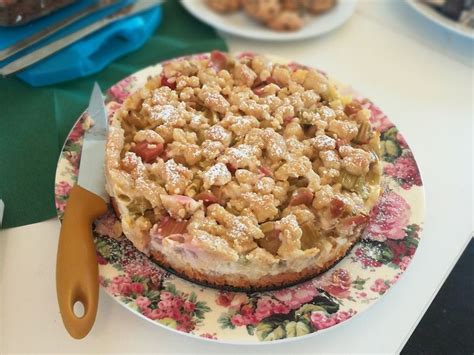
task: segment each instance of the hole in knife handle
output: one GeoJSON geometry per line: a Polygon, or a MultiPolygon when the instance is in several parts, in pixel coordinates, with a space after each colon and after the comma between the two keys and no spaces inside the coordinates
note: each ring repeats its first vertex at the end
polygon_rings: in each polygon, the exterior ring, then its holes
{"type": "Polygon", "coordinates": [[[84,316],[85,312],[85,308],[82,302],[80,301],[76,301],[73,306],[73,312],[76,317],[81,318],[84,316]]]}

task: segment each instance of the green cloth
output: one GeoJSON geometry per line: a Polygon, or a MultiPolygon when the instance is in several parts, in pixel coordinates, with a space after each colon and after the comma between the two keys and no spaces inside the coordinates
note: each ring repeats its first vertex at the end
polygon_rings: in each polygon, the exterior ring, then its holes
{"type": "Polygon", "coordinates": [[[142,48],[116,61],[100,73],[73,81],[42,88],[34,88],[14,77],[0,79],[0,198],[5,202],[5,211],[2,228],[6,228],[38,222],[55,216],[54,195],[54,181],[57,162],[62,146],[69,131],[82,112],[86,109],[93,85],[97,81],[103,90],[125,77],[145,67],[167,59],[192,53],[207,52],[213,49],[227,50],[225,42],[209,27],[200,22],[187,13],[177,1],[167,1],[163,6],[163,20],[156,32],[142,48]]]}

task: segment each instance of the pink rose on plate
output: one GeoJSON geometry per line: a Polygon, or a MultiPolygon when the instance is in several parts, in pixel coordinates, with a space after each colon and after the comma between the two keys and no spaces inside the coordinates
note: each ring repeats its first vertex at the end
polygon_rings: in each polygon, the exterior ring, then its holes
{"type": "Polygon", "coordinates": [[[272,315],[277,314],[285,314],[289,313],[291,309],[289,305],[283,303],[268,296],[264,296],[257,301],[257,306],[255,310],[255,317],[258,322],[272,315]]]}
{"type": "Polygon", "coordinates": [[[386,174],[400,181],[401,188],[408,189],[415,185],[418,186],[422,185],[421,177],[418,168],[414,159],[411,154],[397,158],[394,163],[389,163],[385,166],[384,171],[386,174]]]}
{"type": "Polygon", "coordinates": [[[246,294],[244,293],[235,293],[231,301],[229,306],[232,308],[237,309],[241,307],[244,304],[248,303],[249,300],[246,294]]]}
{"type": "Polygon", "coordinates": [[[216,304],[217,304],[224,307],[228,307],[236,309],[238,309],[244,304],[248,302],[248,298],[246,294],[245,293],[223,292],[219,292],[218,296],[216,298],[216,304]]]}
{"type": "Polygon", "coordinates": [[[240,314],[235,314],[237,315],[232,316],[230,320],[233,325],[237,327],[247,325],[252,323],[246,319],[240,314]]]}
{"type": "Polygon", "coordinates": [[[404,271],[408,266],[411,261],[411,257],[407,256],[403,256],[398,265],[399,265],[400,269],[404,271]]]}
{"type": "Polygon", "coordinates": [[[114,295],[118,295],[127,296],[131,293],[131,289],[130,289],[132,282],[131,278],[127,275],[121,275],[114,277],[108,287],[109,291],[110,292],[114,295]]]}
{"type": "Polygon", "coordinates": [[[167,291],[162,291],[160,294],[160,300],[166,301],[171,300],[174,298],[174,297],[172,293],[167,291]]]}
{"type": "Polygon", "coordinates": [[[312,313],[310,318],[313,326],[316,329],[320,330],[328,328],[333,326],[337,323],[336,319],[330,316],[328,318],[327,316],[323,314],[318,312],[319,313],[313,312],[315,313],[312,313]]]}
{"type": "Polygon", "coordinates": [[[55,187],[55,194],[58,196],[65,196],[69,195],[69,191],[71,190],[72,186],[68,182],[64,181],[60,181],[55,187]]]}
{"type": "Polygon", "coordinates": [[[180,297],[175,297],[171,302],[173,308],[179,308],[183,306],[184,304],[184,300],[180,297]]]}
{"type": "Polygon", "coordinates": [[[370,120],[374,128],[381,132],[385,132],[386,131],[390,128],[394,126],[393,124],[387,117],[380,109],[380,108],[373,104],[374,103],[369,102],[369,103],[362,105],[366,108],[369,109],[371,113],[371,117],[370,120]]]}
{"type": "Polygon", "coordinates": [[[328,328],[340,323],[352,317],[356,312],[350,308],[348,311],[342,311],[329,315],[327,315],[321,312],[313,312],[310,317],[312,325],[315,329],[320,330],[328,328]]]}
{"type": "Polygon", "coordinates": [[[68,182],[62,181],[55,185],[55,203],[56,209],[60,211],[64,211],[65,210],[67,197],[69,194],[69,192],[72,187],[68,182]]]}
{"type": "Polygon", "coordinates": [[[99,265],[107,265],[108,263],[107,259],[102,256],[99,252],[96,252],[97,261],[99,265]]]}
{"type": "Polygon", "coordinates": [[[138,282],[135,282],[131,284],[130,289],[132,293],[137,294],[141,294],[144,290],[145,289],[143,285],[142,284],[138,282]]]}
{"type": "Polygon", "coordinates": [[[148,308],[151,303],[151,302],[147,297],[139,296],[138,296],[136,300],[136,303],[140,310],[142,310],[142,311],[148,308]]]}
{"type": "Polygon", "coordinates": [[[154,309],[152,310],[148,308],[147,308],[143,310],[143,314],[147,317],[153,320],[162,319],[166,316],[165,312],[161,309],[154,309]]]}
{"type": "Polygon", "coordinates": [[[66,206],[66,202],[64,200],[56,199],[55,202],[55,206],[58,211],[62,212],[64,211],[66,206]]]}
{"type": "Polygon", "coordinates": [[[258,322],[255,316],[256,315],[251,314],[245,315],[239,314],[237,314],[231,317],[231,323],[235,326],[240,326],[253,325],[257,323],[258,322]]]}
{"type": "Polygon", "coordinates": [[[348,319],[352,316],[352,312],[350,311],[341,311],[337,313],[334,316],[337,322],[338,323],[342,322],[348,319]]]}
{"type": "MultiPolygon", "coordinates": [[[[157,269],[153,266],[146,262],[137,260],[124,266],[124,271],[129,277],[138,276],[141,278],[147,279],[146,281],[152,284],[156,289],[158,285],[159,286],[164,276],[163,272],[157,269]]],[[[168,292],[166,290],[161,293],[168,292]]]]}
{"type": "Polygon", "coordinates": [[[257,301],[256,314],[257,316],[260,320],[265,318],[271,315],[273,310],[273,309],[277,303],[278,302],[268,296],[264,296],[257,301]]]}
{"type": "Polygon", "coordinates": [[[123,106],[119,103],[114,101],[112,101],[107,104],[107,109],[108,119],[111,120],[111,119],[114,115],[116,111],[122,107],[123,106]]]}
{"type": "Polygon", "coordinates": [[[129,96],[130,92],[130,83],[136,79],[132,76],[131,76],[124,79],[113,86],[108,90],[109,95],[113,98],[120,103],[121,103],[129,96]]]}
{"type": "Polygon", "coordinates": [[[407,148],[408,148],[408,145],[405,139],[401,133],[400,135],[399,131],[396,136],[396,138],[399,144],[402,149],[407,148]]]}
{"type": "Polygon", "coordinates": [[[312,282],[308,282],[297,286],[280,290],[274,292],[273,295],[274,297],[284,304],[289,306],[291,309],[295,309],[308,302],[312,300],[315,296],[319,294],[317,289],[312,282]]]}
{"type": "Polygon", "coordinates": [[[186,300],[183,306],[184,310],[189,313],[190,313],[194,312],[196,305],[194,303],[187,301],[186,300]]]}
{"type": "Polygon", "coordinates": [[[404,239],[406,235],[405,229],[409,221],[411,212],[408,203],[399,195],[391,191],[389,191],[383,194],[376,206],[371,210],[370,221],[364,233],[364,237],[372,240],[383,241],[390,239],[397,240],[404,239]]]}
{"type": "Polygon", "coordinates": [[[380,117],[379,117],[374,125],[374,126],[378,131],[383,132],[387,131],[389,129],[394,126],[392,122],[387,118],[388,117],[384,115],[380,117]]]}
{"type": "Polygon", "coordinates": [[[138,295],[143,292],[145,288],[143,284],[136,282],[132,282],[132,279],[127,275],[120,275],[113,278],[111,283],[109,284],[108,289],[113,295],[130,296],[133,294],[138,295]]]}
{"type": "Polygon", "coordinates": [[[78,174],[79,165],[81,154],[80,152],[73,152],[69,151],[67,152],[63,152],[64,155],[67,160],[68,161],[69,161],[73,168],[74,172],[74,176],[77,176],[78,174]]]}
{"type": "Polygon", "coordinates": [[[216,304],[217,304],[224,307],[228,307],[231,303],[232,299],[233,299],[234,295],[233,293],[225,292],[220,292],[216,298],[216,304]]]}
{"type": "Polygon", "coordinates": [[[159,309],[167,310],[168,309],[172,308],[172,305],[171,300],[161,300],[163,301],[159,301],[157,305],[159,309]]]}
{"type": "Polygon", "coordinates": [[[357,261],[361,262],[365,269],[367,267],[373,267],[371,268],[377,267],[381,267],[382,263],[379,261],[372,258],[371,255],[367,255],[369,254],[369,248],[365,247],[361,247],[363,248],[357,248],[355,251],[355,256],[354,260],[357,261]]]}
{"type": "Polygon", "coordinates": [[[176,320],[180,317],[181,313],[181,310],[176,308],[169,308],[165,310],[167,312],[167,316],[171,318],[176,320]]]}
{"type": "Polygon", "coordinates": [[[307,282],[301,285],[293,287],[293,300],[299,304],[300,305],[308,302],[312,300],[313,298],[319,294],[319,292],[315,285],[311,282],[307,282]]]}
{"type": "Polygon", "coordinates": [[[80,121],[80,123],[75,125],[72,130],[69,136],[68,135],[68,139],[74,142],[76,141],[84,135],[83,121],[80,121]]]}
{"type": "Polygon", "coordinates": [[[335,297],[342,298],[346,298],[350,296],[350,290],[352,282],[351,277],[348,271],[344,269],[336,269],[331,273],[329,277],[324,277],[322,283],[320,287],[330,294],[335,297]]]}
{"type": "Polygon", "coordinates": [[[216,335],[216,333],[203,333],[199,335],[199,336],[204,338],[216,340],[218,339],[216,335]]]}
{"type": "Polygon", "coordinates": [[[389,287],[385,281],[383,279],[379,278],[380,279],[376,279],[374,283],[370,288],[371,290],[380,294],[381,295],[382,295],[387,291],[389,287]]]}

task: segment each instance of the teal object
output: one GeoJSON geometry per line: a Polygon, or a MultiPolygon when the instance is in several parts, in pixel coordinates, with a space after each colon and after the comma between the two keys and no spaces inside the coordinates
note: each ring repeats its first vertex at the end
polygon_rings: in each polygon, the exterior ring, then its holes
{"type": "MultiPolygon", "coordinates": [[[[162,15],[161,7],[157,7],[129,18],[124,19],[110,25],[31,66],[16,75],[31,86],[43,86],[63,82],[92,74],[100,71],[116,59],[141,47],[154,32],[161,21],[162,15]]],[[[78,11],[94,2],[90,0],[84,0],[75,5],[64,9],[55,14],[22,27],[0,28],[0,50],[28,36],[32,33],[63,19],[75,11],[78,11]]],[[[0,63],[1,67],[22,55],[84,27],[106,16],[131,3],[131,0],[124,0],[111,7],[97,12],[59,32],[28,50],[22,52],[0,63]]]]}

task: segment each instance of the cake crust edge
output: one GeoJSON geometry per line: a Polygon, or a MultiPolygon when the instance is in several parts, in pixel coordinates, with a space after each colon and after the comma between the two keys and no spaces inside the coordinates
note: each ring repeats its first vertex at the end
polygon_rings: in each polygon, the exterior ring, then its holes
{"type": "Polygon", "coordinates": [[[190,268],[172,266],[164,254],[157,250],[151,251],[149,259],[160,267],[173,274],[186,280],[202,286],[209,287],[219,290],[235,292],[259,292],[276,290],[297,285],[314,278],[332,268],[348,254],[360,239],[362,228],[342,247],[334,254],[332,258],[326,261],[322,266],[308,267],[298,272],[286,272],[275,275],[267,275],[256,280],[248,279],[241,276],[231,275],[210,275],[194,269],[190,268]]]}

